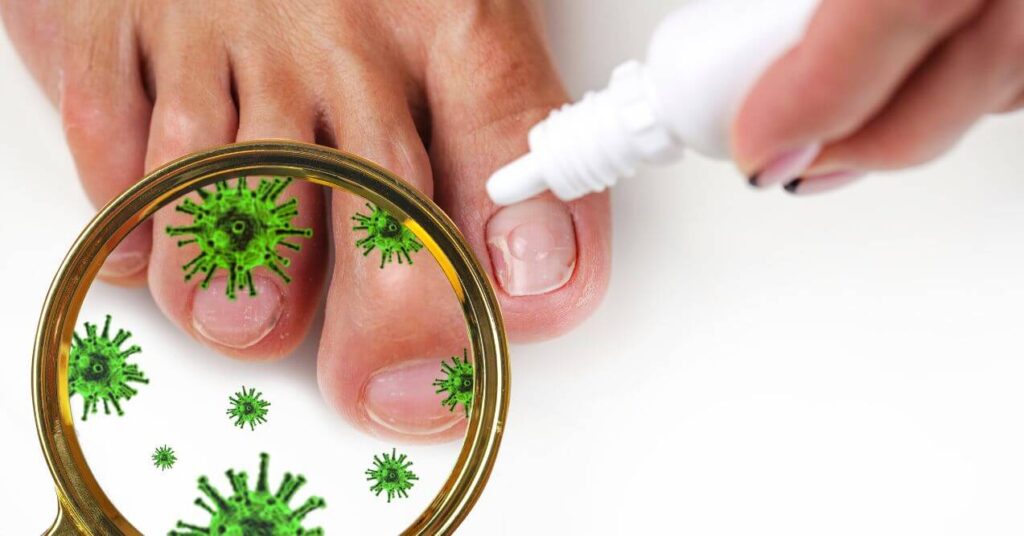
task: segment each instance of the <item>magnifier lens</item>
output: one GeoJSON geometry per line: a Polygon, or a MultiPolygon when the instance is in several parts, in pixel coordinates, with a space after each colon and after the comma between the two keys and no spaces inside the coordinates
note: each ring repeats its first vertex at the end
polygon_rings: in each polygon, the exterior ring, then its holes
{"type": "Polygon", "coordinates": [[[113,506],[144,534],[398,534],[426,510],[448,478],[462,448],[458,441],[436,444],[439,439],[462,439],[473,400],[474,355],[462,306],[447,275],[405,215],[351,193],[283,175],[251,175],[208,183],[168,202],[134,232],[153,232],[147,288],[126,288],[94,281],[74,322],[67,372],[71,418],[88,467],[113,506]]]}

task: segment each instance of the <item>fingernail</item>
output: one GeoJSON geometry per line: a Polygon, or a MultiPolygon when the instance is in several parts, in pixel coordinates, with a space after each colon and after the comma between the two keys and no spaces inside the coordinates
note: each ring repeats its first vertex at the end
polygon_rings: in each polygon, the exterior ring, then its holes
{"type": "Polygon", "coordinates": [[[370,377],[364,392],[364,408],[370,419],[380,426],[401,434],[423,436],[437,434],[450,428],[464,418],[462,410],[451,411],[441,403],[444,397],[436,392],[433,381],[442,375],[440,359],[424,359],[405,362],[379,370],[370,377]]]}
{"type": "Polygon", "coordinates": [[[247,291],[239,292],[233,301],[226,296],[227,279],[222,277],[211,280],[208,288],[195,287],[193,297],[192,321],[194,329],[205,338],[220,345],[238,349],[250,348],[268,335],[278,323],[282,312],[282,294],[274,282],[262,276],[257,275],[252,278],[257,295],[251,297],[247,291]]]}
{"type": "Polygon", "coordinates": [[[795,195],[808,195],[822,193],[834,190],[853,182],[863,177],[864,173],[855,171],[844,171],[799,178],[788,183],[784,186],[785,190],[795,195]]]}
{"type": "Polygon", "coordinates": [[[782,183],[787,183],[799,177],[815,159],[821,150],[821,143],[814,143],[784,153],[771,160],[760,172],[753,175],[748,179],[751,185],[759,188],[763,188],[782,183]]]}
{"type": "Polygon", "coordinates": [[[149,251],[147,237],[141,232],[132,231],[122,241],[107,257],[100,269],[99,275],[104,277],[118,279],[133,276],[145,269],[148,264],[149,251]]]}
{"type": "Polygon", "coordinates": [[[577,254],[575,228],[567,207],[561,202],[545,198],[529,200],[502,208],[491,219],[487,226],[487,243],[496,278],[504,290],[511,296],[538,295],[560,288],[571,278],[575,267],[577,254]]]}

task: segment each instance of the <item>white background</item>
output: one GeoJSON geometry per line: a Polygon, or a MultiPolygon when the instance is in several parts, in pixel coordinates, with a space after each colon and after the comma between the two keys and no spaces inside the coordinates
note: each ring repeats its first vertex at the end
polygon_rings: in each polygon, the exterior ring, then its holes
{"type": "MultiPolygon", "coordinates": [[[[995,535],[1024,533],[1024,426],[1024,366],[1020,322],[1024,283],[1024,154],[1024,116],[987,120],[945,158],[923,169],[873,178],[835,195],[804,199],[749,190],[730,166],[691,156],[683,163],[624,184],[615,191],[615,270],[610,292],[600,311],[577,331],[555,342],[514,348],[513,406],[498,466],[483,498],[463,527],[467,534],[576,534],[995,535]]],[[[55,508],[51,485],[36,442],[30,399],[30,355],[35,324],[48,284],[67,248],[93,213],[77,184],[56,115],[30,81],[7,42],[0,39],[0,167],[4,174],[0,227],[0,336],[5,348],[0,382],[0,534],[36,534],[50,522],[55,508]]],[[[674,3],[577,0],[550,3],[550,38],[573,94],[604,83],[613,65],[642,53],[647,34],[674,3]]],[[[279,390],[278,397],[319,409],[309,345],[291,362],[252,372],[279,390]]],[[[136,331],[179,350],[202,352],[191,342],[178,340],[143,291],[115,302],[136,331]]],[[[326,414],[310,414],[310,423],[333,423],[331,430],[316,429],[302,440],[363,452],[384,447],[326,414]]],[[[375,505],[368,501],[334,505],[314,520],[340,529],[375,505]]],[[[416,449],[424,460],[445,460],[454,446],[416,449]]],[[[263,435],[299,434],[310,428],[282,423],[263,435]]],[[[169,516],[203,521],[200,509],[183,506],[169,516]]],[[[286,467],[270,459],[275,479],[285,470],[317,471],[315,467],[286,467]]],[[[187,408],[208,402],[184,392],[179,402],[187,408]]],[[[243,459],[255,473],[255,451],[224,459],[243,459]]],[[[160,423],[135,419],[141,430],[159,431],[160,423]]],[[[412,514],[412,503],[382,512],[412,514]]]]}

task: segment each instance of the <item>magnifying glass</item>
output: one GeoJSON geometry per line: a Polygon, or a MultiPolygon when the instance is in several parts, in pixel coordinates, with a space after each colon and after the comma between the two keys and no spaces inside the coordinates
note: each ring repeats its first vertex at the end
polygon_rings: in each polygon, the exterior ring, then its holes
{"type": "Polygon", "coordinates": [[[225,146],[185,157],[154,171],[102,210],[79,237],[59,270],[45,303],[34,348],[33,393],[38,435],[55,484],[59,503],[58,516],[47,534],[322,534],[343,531],[364,534],[448,534],[455,530],[479,498],[495,461],[510,399],[507,345],[498,305],[486,275],[454,224],[431,200],[374,163],[324,147],[281,141],[258,141],[225,146]],[[342,424],[317,396],[315,374],[300,358],[271,363],[211,358],[213,351],[152,319],[158,313],[142,292],[91,284],[108,254],[134,229],[163,207],[174,206],[182,224],[157,229],[158,239],[173,240],[186,260],[180,267],[183,281],[194,292],[222,293],[218,300],[246,300],[258,297],[254,273],[288,286],[289,272],[314,230],[298,223],[303,206],[288,192],[301,181],[329,187],[366,201],[351,222],[361,260],[381,264],[381,273],[429,262],[452,287],[452,305],[460,310],[465,323],[465,344],[436,356],[438,376],[431,381],[439,405],[466,420],[462,448],[402,444],[386,437],[367,437],[342,424]]]}

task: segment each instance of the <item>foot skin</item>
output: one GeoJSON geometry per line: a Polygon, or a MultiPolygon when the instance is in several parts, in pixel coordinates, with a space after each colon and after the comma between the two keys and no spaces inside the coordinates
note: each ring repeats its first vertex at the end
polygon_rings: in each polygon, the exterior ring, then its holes
{"type": "MultiPolygon", "coordinates": [[[[544,46],[537,9],[522,1],[324,0],[237,3],[190,0],[171,2],[83,0],[72,2],[24,2],[0,0],[4,22],[24,61],[61,112],[66,135],[87,195],[99,207],[151,169],[186,153],[236,141],[271,137],[324,143],[374,160],[430,194],[457,224],[494,280],[512,341],[544,340],[568,332],[594,310],[607,287],[610,255],[609,199],[597,194],[568,204],[544,197],[500,210],[487,199],[483,184],[491,172],[526,151],[527,129],[567,99],[544,46]]],[[[461,353],[466,338],[460,311],[445,280],[430,261],[381,270],[356,250],[350,217],[363,207],[363,201],[336,191],[329,205],[318,187],[293,183],[282,197],[297,196],[303,209],[292,225],[315,229],[287,271],[294,281],[286,286],[270,272],[255,272],[256,299],[219,300],[226,281],[214,278],[208,291],[196,291],[196,281],[184,283],[180,267],[192,255],[160,230],[188,222],[188,216],[166,208],[125,240],[103,268],[101,278],[121,285],[147,284],[160,308],[182,330],[223,353],[243,359],[272,359],[288,354],[307,334],[324,285],[331,276],[318,360],[319,383],[326,399],[351,421],[373,433],[404,440],[435,441],[459,437],[463,417],[444,408],[431,383],[440,371],[440,359],[461,353]],[[224,318],[246,318],[246,323],[225,325],[224,318]],[[334,247],[334,266],[327,266],[328,247],[334,247]]]]}

